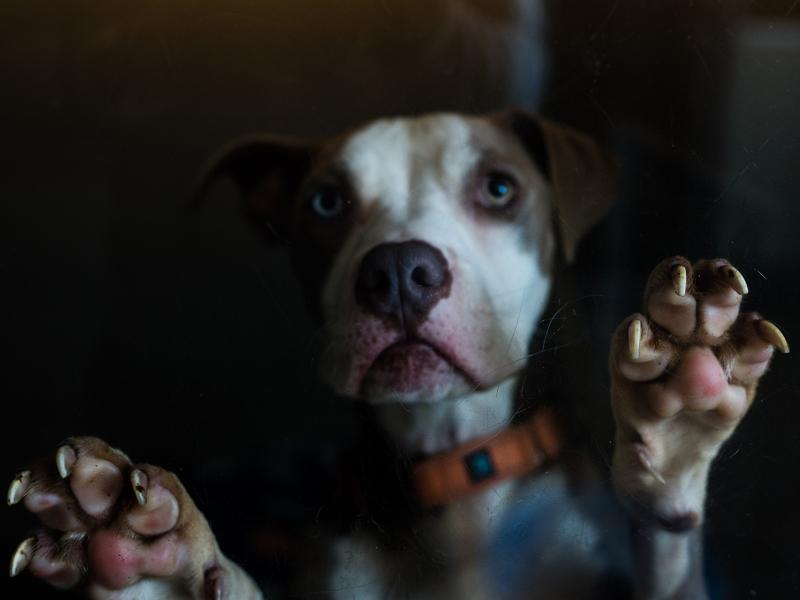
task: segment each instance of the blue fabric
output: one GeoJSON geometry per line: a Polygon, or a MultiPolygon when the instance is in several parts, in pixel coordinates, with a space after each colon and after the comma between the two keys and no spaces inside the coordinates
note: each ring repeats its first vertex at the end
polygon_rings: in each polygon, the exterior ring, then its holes
{"type": "Polygon", "coordinates": [[[504,511],[504,517],[489,544],[488,563],[490,581],[500,597],[514,597],[529,586],[535,570],[545,561],[568,569],[573,562],[577,573],[584,574],[591,568],[596,576],[612,573],[619,577],[628,578],[632,575],[628,518],[606,486],[598,485],[576,495],[560,480],[548,481],[544,490],[514,500],[515,504],[504,511]]]}

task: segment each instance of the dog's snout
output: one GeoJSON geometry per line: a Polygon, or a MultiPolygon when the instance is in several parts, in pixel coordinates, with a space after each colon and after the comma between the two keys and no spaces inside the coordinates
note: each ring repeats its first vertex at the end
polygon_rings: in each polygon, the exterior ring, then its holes
{"type": "Polygon", "coordinates": [[[449,292],[452,277],[446,259],[441,251],[428,243],[420,241],[408,241],[400,243],[385,243],[372,248],[363,258],[356,281],[356,299],[362,307],[377,315],[397,318],[401,322],[423,318],[437,302],[449,292]]]}

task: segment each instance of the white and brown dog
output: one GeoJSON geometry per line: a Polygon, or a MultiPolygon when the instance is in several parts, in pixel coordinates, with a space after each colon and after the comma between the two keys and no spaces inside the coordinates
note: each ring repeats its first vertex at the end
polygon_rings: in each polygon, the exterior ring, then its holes
{"type": "MultiPolygon", "coordinates": [[[[622,322],[611,342],[612,407],[617,427],[611,478],[621,505],[574,455],[564,460],[563,439],[548,412],[537,409],[514,425],[518,377],[526,363],[529,341],[548,302],[556,265],[573,259],[580,237],[605,215],[613,199],[614,164],[599,147],[579,133],[529,114],[507,112],[485,118],[447,114],[380,120],[325,143],[302,143],[255,137],[229,147],[215,160],[207,181],[229,175],[241,186],[246,217],[267,237],[290,240],[298,276],[326,334],[321,375],[337,393],[368,404],[380,431],[411,463],[400,488],[410,489],[416,505],[384,499],[384,512],[401,525],[388,529],[406,541],[393,544],[367,526],[328,541],[317,560],[321,578],[305,580],[305,592],[344,598],[411,597],[428,598],[597,597],[610,575],[628,579],[638,598],[703,597],[699,547],[707,476],[716,453],[747,411],[774,349],[789,351],[785,340],[774,324],[738,310],[747,287],[739,271],[722,259],[693,264],[677,256],[657,266],[646,286],[644,311],[622,322]]],[[[22,542],[12,559],[11,575],[25,570],[57,587],[83,586],[91,598],[261,598],[254,581],[223,555],[208,524],[174,475],[151,465],[138,464],[98,439],[69,438],[51,458],[34,463],[12,481],[8,504],[23,503],[43,524],[37,535],[22,542]]]]}

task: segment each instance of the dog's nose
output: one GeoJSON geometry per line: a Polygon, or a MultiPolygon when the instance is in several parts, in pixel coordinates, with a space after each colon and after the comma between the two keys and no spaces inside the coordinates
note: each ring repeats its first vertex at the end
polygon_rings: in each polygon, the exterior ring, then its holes
{"type": "Polygon", "coordinates": [[[400,243],[385,243],[372,248],[363,258],[356,281],[356,300],[365,308],[375,315],[393,317],[402,323],[421,320],[435,304],[449,292],[452,277],[446,259],[440,250],[423,241],[408,241],[400,243]]]}

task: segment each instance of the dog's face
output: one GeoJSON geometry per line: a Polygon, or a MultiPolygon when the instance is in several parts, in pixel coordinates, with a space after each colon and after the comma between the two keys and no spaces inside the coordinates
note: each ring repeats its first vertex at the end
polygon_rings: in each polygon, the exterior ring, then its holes
{"type": "Polygon", "coordinates": [[[327,337],[321,373],[338,392],[372,401],[430,402],[461,395],[502,381],[523,364],[529,336],[549,293],[551,260],[555,242],[550,224],[551,206],[546,182],[515,136],[483,120],[451,116],[432,116],[415,119],[397,119],[374,122],[346,139],[333,162],[346,180],[354,225],[337,254],[322,290],[322,307],[327,337]]]}
{"type": "Polygon", "coordinates": [[[231,173],[243,188],[246,212],[256,226],[291,241],[297,271],[325,331],[321,369],[323,378],[339,393],[371,402],[434,402],[485,389],[508,378],[524,366],[529,339],[549,295],[557,236],[554,224],[558,219],[565,249],[570,256],[580,234],[604,212],[610,199],[595,183],[597,147],[577,133],[517,113],[484,118],[442,114],[376,121],[344,137],[320,144],[302,145],[255,139],[236,146],[218,159],[211,174],[231,173]],[[596,196],[577,200],[585,205],[574,219],[571,201],[558,197],[559,172],[567,188],[582,177],[596,196]],[[575,157],[577,172],[559,167],[553,136],[575,157]]]}

